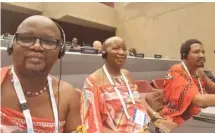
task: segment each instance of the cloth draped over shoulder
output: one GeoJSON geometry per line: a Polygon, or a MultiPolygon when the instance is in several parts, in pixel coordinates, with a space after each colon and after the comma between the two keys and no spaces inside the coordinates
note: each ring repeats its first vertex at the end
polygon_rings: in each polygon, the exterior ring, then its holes
{"type": "MultiPolygon", "coordinates": [[[[198,114],[200,112],[200,108],[191,104],[192,100],[197,94],[200,94],[200,86],[198,82],[198,77],[194,78],[191,80],[190,76],[187,74],[185,70],[181,64],[177,64],[173,66],[172,66],[168,72],[165,78],[164,89],[164,93],[163,91],[164,97],[163,96],[164,102],[164,106],[162,110],[162,112],[163,116],[179,125],[183,123],[186,119],[187,120],[192,117],[192,115],[198,114]]],[[[205,93],[205,82],[201,81],[204,93],[205,93]]]]}
{"type": "MultiPolygon", "coordinates": [[[[27,131],[27,127],[24,115],[20,112],[6,107],[2,107],[1,105],[0,109],[1,119],[1,131],[2,133],[25,132],[27,131]]],[[[55,124],[53,120],[50,120],[42,118],[32,117],[34,132],[39,133],[39,132],[50,133],[54,133],[55,131],[55,124]]],[[[0,69],[1,77],[1,86],[9,70],[9,67],[4,67],[0,69]]],[[[65,123],[65,121],[61,121],[60,124],[60,132],[62,133],[65,123]]]]}
{"type": "MultiPolygon", "coordinates": [[[[144,127],[140,125],[136,124],[131,120],[129,120],[126,116],[119,98],[112,85],[108,84],[100,86],[97,86],[94,82],[90,75],[86,80],[84,89],[82,93],[81,102],[81,114],[82,124],[86,126],[87,130],[87,133],[102,133],[103,131],[103,126],[104,126],[112,130],[120,132],[135,133],[140,133],[144,132],[144,127]]],[[[136,86],[132,84],[129,84],[136,103],[135,106],[132,102],[131,96],[129,94],[128,89],[125,84],[126,83],[121,82],[121,85],[119,81],[116,85],[122,96],[122,97],[126,104],[128,112],[131,117],[131,119],[134,115],[134,109],[135,107],[144,112],[147,114],[146,112],[145,108],[141,105],[140,104],[140,96],[139,94],[136,86]]],[[[149,119],[148,114],[147,116],[148,121],[149,119]]]]}

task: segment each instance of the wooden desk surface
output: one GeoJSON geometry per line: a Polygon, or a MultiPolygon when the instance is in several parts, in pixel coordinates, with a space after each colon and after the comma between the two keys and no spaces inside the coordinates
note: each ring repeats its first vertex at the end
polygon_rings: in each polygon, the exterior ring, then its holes
{"type": "Polygon", "coordinates": [[[193,119],[191,119],[187,121],[179,127],[173,130],[171,133],[215,133],[215,124],[210,123],[206,122],[193,119]]]}

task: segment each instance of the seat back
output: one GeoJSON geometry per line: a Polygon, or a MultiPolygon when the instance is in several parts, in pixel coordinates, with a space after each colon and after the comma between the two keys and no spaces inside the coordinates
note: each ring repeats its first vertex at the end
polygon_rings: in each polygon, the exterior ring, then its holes
{"type": "Polygon", "coordinates": [[[154,88],[155,87],[157,89],[163,89],[164,87],[164,79],[162,78],[159,78],[152,80],[152,84],[154,88]]]}
{"type": "Polygon", "coordinates": [[[152,92],[148,93],[147,93],[145,97],[146,97],[146,101],[151,108],[155,111],[157,112],[161,111],[161,110],[163,107],[163,90],[159,90],[155,91],[152,92]]]}
{"type": "Polygon", "coordinates": [[[150,81],[144,80],[135,80],[134,83],[135,84],[137,85],[139,93],[140,92],[151,92],[153,88],[149,82],[150,81]]]}

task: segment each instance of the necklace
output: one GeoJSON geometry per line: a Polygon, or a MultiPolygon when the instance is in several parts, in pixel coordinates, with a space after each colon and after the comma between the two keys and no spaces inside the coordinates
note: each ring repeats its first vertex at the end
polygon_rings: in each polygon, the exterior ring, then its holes
{"type": "MultiPolygon", "coordinates": [[[[24,90],[22,91],[24,91],[24,95],[28,97],[34,97],[40,95],[48,89],[48,82],[46,82],[46,86],[42,89],[36,92],[32,92],[24,90]]],[[[13,85],[13,77],[12,79],[13,76],[11,72],[9,74],[9,79],[13,85]]]]}

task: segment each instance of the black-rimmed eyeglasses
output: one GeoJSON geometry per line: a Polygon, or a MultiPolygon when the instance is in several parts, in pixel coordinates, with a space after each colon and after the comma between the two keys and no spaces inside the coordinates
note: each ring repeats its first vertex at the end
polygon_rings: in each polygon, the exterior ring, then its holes
{"type": "Polygon", "coordinates": [[[33,45],[34,45],[34,44],[37,38],[38,39],[40,40],[39,42],[42,48],[50,50],[56,49],[59,44],[60,44],[60,40],[51,38],[43,38],[31,35],[32,34],[20,33],[16,33],[15,36],[15,40],[18,45],[25,47],[29,47],[33,45]]]}

